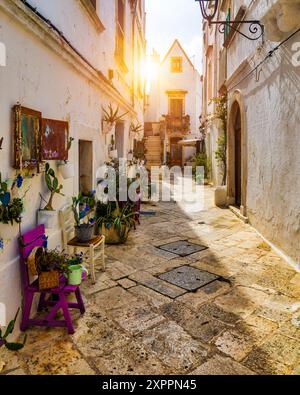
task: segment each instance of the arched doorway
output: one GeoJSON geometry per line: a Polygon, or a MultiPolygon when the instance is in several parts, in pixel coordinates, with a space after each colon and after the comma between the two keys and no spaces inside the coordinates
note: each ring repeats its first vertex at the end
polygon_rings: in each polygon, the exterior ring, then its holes
{"type": "Polygon", "coordinates": [[[229,204],[236,206],[240,211],[241,214],[246,217],[247,183],[247,156],[245,122],[245,112],[242,97],[240,92],[236,92],[231,99],[231,104],[229,113],[228,134],[228,200],[229,204]]]}

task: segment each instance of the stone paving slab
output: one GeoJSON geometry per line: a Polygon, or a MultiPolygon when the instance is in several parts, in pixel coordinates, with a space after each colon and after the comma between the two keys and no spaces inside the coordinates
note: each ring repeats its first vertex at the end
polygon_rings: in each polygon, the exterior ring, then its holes
{"type": "Polygon", "coordinates": [[[130,294],[131,293],[138,298],[143,300],[147,302],[151,305],[156,308],[158,308],[167,303],[171,303],[172,299],[157,292],[149,288],[139,285],[137,286],[129,289],[130,294]]]}
{"type": "Polygon", "coordinates": [[[189,374],[194,375],[255,375],[255,373],[250,370],[242,365],[236,362],[229,358],[224,357],[219,355],[217,355],[210,359],[194,371],[189,374]]]}
{"type": "Polygon", "coordinates": [[[176,254],[183,257],[190,255],[196,252],[198,252],[207,249],[207,247],[206,246],[202,246],[198,244],[189,243],[187,240],[180,240],[182,241],[178,241],[159,246],[160,249],[167,251],[171,253],[176,254]]]}
{"type": "Polygon", "coordinates": [[[155,328],[144,332],[138,339],[144,344],[166,365],[174,372],[186,372],[193,368],[195,368],[205,361],[208,356],[208,352],[202,345],[183,330],[181,326],[171,321],[166,323],[161,324],[155,328]]]}
{"type": "Polygon", "coordinates": [[[188,266],[183,266],[174,269],[170,271],[159,276],[159,278],[163,280],[187,290],[188,291],[194,291],[220,278],[219,277],[211,273],[188,266]]]}

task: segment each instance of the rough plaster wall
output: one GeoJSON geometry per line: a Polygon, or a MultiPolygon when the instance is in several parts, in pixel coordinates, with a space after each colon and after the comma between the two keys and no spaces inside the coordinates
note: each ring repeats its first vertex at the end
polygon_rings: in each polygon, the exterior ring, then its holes
{"type": "MultiPolygon", "coordinates": [[[[252,224],[268,239],[299,263],[300,259],[300,164],[299,160],[300,150],[300,67],[294,67],[291,63],[293,42],[299,41],[299,36],[289,42],[273,55],[271,59],[263,65],[258,83],[254,75],[239,86],[246,108],[246,128],[248,151],[247,213],[252,224]]],[[[263,52],[264,53],[275,44],[267,42],[263,52]]]]}

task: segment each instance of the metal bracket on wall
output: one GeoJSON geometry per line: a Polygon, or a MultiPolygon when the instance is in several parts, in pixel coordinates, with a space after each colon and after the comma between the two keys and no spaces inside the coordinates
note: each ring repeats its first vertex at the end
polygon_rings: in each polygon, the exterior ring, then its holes
{"type": "Polygon", "coordinates": [[[255,41],[261,38],[264,34],[264,25],[262,25],[260,21],[256,20],[251,20],[247,21],[243,20],[239,21],[240,20],[236,20],[234,21],[211,21],[210,24],[213,24],[218,25],[218,31],[222,34],[224,34],[227,28],[231,29],[238,33],[244,37],[252,41],[255,41]],[[246,34],[240,31],[236,26],[242,25],[248,24],[249,35],[246,34]]]}

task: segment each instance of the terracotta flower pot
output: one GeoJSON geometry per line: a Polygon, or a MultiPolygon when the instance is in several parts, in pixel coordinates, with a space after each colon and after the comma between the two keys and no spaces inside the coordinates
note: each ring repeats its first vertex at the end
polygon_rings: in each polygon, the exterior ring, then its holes
{"type": "Polygon", "coordinates": [[[121,229],[117,229],[114,225],[108,228],[103,223],[101,229],[101,234],[105,236],[105,240],[106,244],[122,244],[126,242],[129,234],[130,230],[126,225],[121,225],[121,229]]]}

